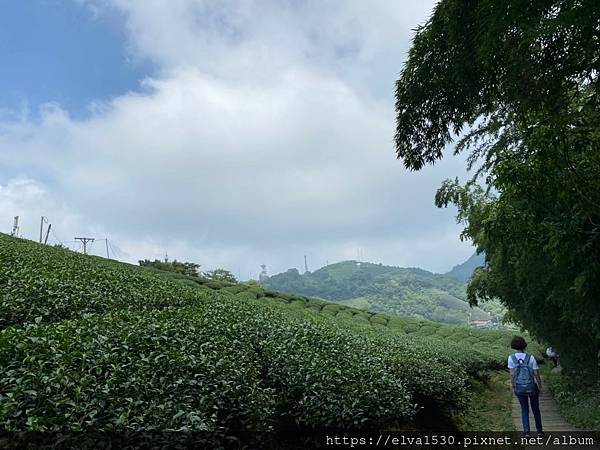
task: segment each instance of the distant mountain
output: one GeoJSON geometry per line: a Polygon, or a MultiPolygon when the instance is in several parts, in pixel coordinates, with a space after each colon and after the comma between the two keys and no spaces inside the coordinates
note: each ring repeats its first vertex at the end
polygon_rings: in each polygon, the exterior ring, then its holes
{"type": "Polygon", "coordinates": [[[466,300],[465,283],[446,275],[436,274],[417,268],[401,268],[354,261],[345,261],[326,266],[314,272],[300,273],[295,269],[263,279],[262,284],[274,290],[322,298],[340,303],[373,311],[420,318],[446,323],[467,324],[469,320],[487,320],[501,317],[503,313],[501,305],[486,303],[482,307],[470,308],[466,300]]]}
{"type": "Polygon", "coordinates": [[[468,260],[461,264],[455,266],[448,272],[444,275],[452,278],[460,282],[464,283],[468,282],[469,279],[476,268],[484,265],[485,258],[483,253],[478,255],[474,253],[468,260]]]}

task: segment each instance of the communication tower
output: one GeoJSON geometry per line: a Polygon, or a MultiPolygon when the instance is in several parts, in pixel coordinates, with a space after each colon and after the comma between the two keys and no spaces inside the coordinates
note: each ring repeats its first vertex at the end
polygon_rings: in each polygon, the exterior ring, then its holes
{"type": "Polygon", "coordinates": [[[19,230],[19,216],[15,216],[14,219],[13,229],[11,235],[14,236],[18,236],[19,230]]]}
{"type": "Polygon", "coordinates": [[[259,275],[259,281],[263,282],[262,281],[268,278],[267,270],[267,266],[265,264],[261,264],[261,269],[262,269],[259,275]]]}

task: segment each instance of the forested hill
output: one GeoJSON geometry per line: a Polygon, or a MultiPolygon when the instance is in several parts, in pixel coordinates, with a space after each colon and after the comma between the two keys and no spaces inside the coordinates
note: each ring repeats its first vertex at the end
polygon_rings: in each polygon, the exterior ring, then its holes
{"type": "Polygon", "coordinates": [[[454,266],[451,271],[447,272],[445,275],[454,279],[458,281],[466,283],[472,275],[475,268],[479,267],[484,265],[484,254],[473,254],[468,260],[461,264],[454,266]]]}
{"type": "Polygon", "coordinates": [[[264,285],[275,290],[317,297],[377,312],[421,318],[446,323],[464,324],[471,320],[499,319],[503,313],[502,307],[495,303],[483,304],[481,308],[470,308],[466,300],[465,283],[445,275],[435,274],[419,268],[400,268],[377,264],[352,261],[346,261],[326,266],[314,272],[300,274],[296,268],[263,280],[264,285]]]}

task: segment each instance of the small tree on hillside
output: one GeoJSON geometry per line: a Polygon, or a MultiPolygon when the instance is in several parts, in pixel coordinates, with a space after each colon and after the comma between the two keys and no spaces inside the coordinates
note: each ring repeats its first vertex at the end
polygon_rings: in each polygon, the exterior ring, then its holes
{"type": "Polygon", "coordinates": [[[178,273],[189,276],[193,276],[197,277],[200,275],[199,268],[202,267],[198,264],[190,262],[180,262],[176,260],[172,261],[163,261],[155,259],[154,261],[146,259],[139,261],[140,266],[150,267],[155,269],[172,272],[178,273]]]}
{"type": "Polygon", "coordinates": [[[205,272],[201,275],[204,277],[216,281],[221,281],[233,283],[237,283],[237,280],[233,274],[229,271],[221,268],[217,268],[217,269],[210,271],[205,272]]]}

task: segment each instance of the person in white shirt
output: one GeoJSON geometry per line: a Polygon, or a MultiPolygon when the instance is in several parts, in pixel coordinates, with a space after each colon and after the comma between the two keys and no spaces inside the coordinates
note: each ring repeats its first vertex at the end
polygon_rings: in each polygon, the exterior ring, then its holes
{"type": "Polygon", "coordinates": [[[554,348],[552,347],[548,347],[546,350],[546,354],[549,359],[553,362],[555,368],[558,364],[558,354],[554,348]]]}
{"type": "Polygon", "coordinates": [[[534,416],[536,427],[538,433],[543,433],[540,409],[539,408],[539,394],[542,389],[542,383],[537,362],[534,356],[524,352],[527,346],[526,340],[519,336],[514,336],[511,342],[511,346],[516,352],[508,356],[508,367],[510,372],[512,389],[519,401],[521,408],[521,414],[523,430],[527,436],[530,432],[529,413],[529,404],[531,404],[531,408],[534,416]],[[535,382],[531,391],[524,393],[517,393],[516,378],[515,380],[517,368],[520,371],[524,369],[518,367],[524,365],[528,366],[528,370],[532,375],[531,383],[535,382]]]}

